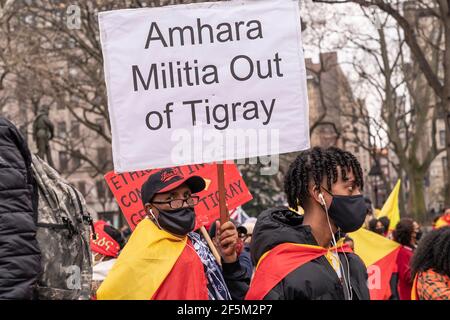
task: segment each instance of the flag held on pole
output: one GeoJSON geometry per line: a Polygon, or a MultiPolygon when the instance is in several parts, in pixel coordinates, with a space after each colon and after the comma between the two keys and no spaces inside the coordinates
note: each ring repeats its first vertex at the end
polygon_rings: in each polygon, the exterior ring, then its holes
{"type": "Polygon", "coordinates": [[[378,220],[381,217],[385,216],[390,219],[389,231],[393,231],[400,219],[399,207],[398,202],[401,183],[401,179],[399,179],[391,193],[383,206],[380,213],[377,216],[378,220]]]}

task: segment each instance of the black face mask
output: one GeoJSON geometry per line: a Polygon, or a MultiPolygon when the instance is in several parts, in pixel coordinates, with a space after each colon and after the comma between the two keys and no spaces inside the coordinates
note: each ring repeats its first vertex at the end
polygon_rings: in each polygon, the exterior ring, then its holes
{"type": "Polygon", "coordinates": [[[416,241],[419,241],[423,235],[423,233],[420,229],[420,231],[416,233],[416,241]]]}
{"type": "Polygon", "coordinates": [[[169,211],[158,209],[159,213],[157,218],[157,222],[162,229],[173,234],[180,236],[185,236],[194,229],[195,225],[195,214],[193,209],[188,207],[169,211]]]}
{"type": "Polygon", "coordinates": [[[330,207],[328,211],[329,216],[340,230],[345,233],[353,232],[359,229],[363,224],[365,220],[367,208],[363,195],[348,196],[332,195],[333,197],[330,207]]]}

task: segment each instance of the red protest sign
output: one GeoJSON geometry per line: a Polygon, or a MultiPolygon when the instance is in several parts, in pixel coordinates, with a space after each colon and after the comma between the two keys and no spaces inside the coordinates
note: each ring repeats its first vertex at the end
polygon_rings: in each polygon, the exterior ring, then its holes
{"type": "MultiPolygon", "coordinates": [[[[150,174],[157,170],[147,170],[134,172],[117,174],[112,171],[107,173],[104,177],[108,185],[120,207],[132,231],[140,221],[146,216],[141,199],[140,189],[142,185],[147,179],[150,174]]],[[[196,194],[201,198],[195,209],[197,219],[196,224],[196,229],[204,225],[208,225],[215,220],[219,218],[219,196],[217,176],[217,165],[213,164],[205,164],[201,165],[190,165],[179,167],[184,176],[190,176],[197,175],[202,177],[206,183],[206,189],[196,194]]],[[[225,184],[225,196],[228,210],[232,210],[245,203],[253,199],[236,165],[234,164],[224,164],[225,184]]]]}

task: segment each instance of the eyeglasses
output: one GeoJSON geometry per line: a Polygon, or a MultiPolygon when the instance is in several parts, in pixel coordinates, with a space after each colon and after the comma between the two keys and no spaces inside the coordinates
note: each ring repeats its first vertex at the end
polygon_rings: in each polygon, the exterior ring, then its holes
{"type": "Polygon", "coordinates": [[[198,196],[192,196],[186,199],[174,199],[169,201],[159,202],[153,201],[153,203],[158,204],[169,204],[170,208],[175,209],[179,209],[183,207],[183,206],[185,202],[188,206],[192,207],[198,204],[200,197],[198,196]]]}

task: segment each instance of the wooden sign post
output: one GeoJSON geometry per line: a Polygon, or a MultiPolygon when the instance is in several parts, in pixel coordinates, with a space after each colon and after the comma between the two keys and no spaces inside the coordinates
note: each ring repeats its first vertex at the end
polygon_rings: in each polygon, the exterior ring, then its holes
{"type": "Polygon", "coordinates": [[[229,216],[225,198],[226,194],[225,190],[224,171],[224,167],[223,162],[218,162],[217,165],[218,186],[219,196],[220,220],[221,225],[222,225],[228,221],[229,221],[229,216]]]}

